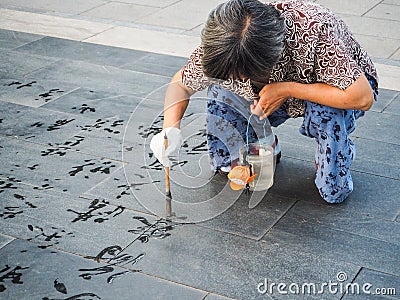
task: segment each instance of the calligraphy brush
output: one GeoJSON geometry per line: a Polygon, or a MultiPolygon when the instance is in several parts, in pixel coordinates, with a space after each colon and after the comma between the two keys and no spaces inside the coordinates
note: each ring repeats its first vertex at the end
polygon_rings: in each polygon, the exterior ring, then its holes
{"type": "MultiPolygon", "coordinates": [[[[166,215],[167,217],[171,217],[172,215],[172,211],[171,202],[172,198],[170,188],[170,181],[169,170],[170,172],[169,166],[165,166],[165,172],[166,188],[165,192],[166,196],[166,215]]],[[[164,143],[165,151],[168,147],[168,139],[166,134],[165,132],[164,139],[164,143]]]]}

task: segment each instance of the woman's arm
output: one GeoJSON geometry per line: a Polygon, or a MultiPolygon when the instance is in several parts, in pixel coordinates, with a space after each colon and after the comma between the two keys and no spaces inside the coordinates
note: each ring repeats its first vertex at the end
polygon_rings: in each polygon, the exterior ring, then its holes
{"type": "MultiPolygon", "coordinates": [[[[291,97],[311,101],[320,104],[336,108],[343,109],[367,110],[372,106],[374,99],[372,90],[367,79],[363,73],[355,82],[345,89],[343,90],[333,86],[323,83],[304,84],[295,82],[279,82],[268,84],[261,90],[258,104],[265,113],[264,117],[268,116],[282,105],[285,100],[291,97]]],[[[252,110],[256,113],[255,105],[253,105],[252,110]]]]}
{"type": "Polygon", "coordinates": [[[180,122],[187,108],[190,96],[194,94],[193,90],[187,87],[182,84],[181,75],[182,70],[179,70],[173,77],[168,87],[165,95],[164,110],[164,119],[163,128],[174,127],[180,128],[180,122]]]}

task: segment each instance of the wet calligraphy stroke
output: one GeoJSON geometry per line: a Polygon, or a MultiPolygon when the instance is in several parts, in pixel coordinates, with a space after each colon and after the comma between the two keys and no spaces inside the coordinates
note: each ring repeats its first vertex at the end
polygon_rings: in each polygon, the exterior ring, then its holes
{"type": "Polygon", "coordinates": [[[112,209],[112,208],[107,201],[103,200],[94,199],[88,207],[88,211],[83,212],[79,212],[72,209],[67,209],[67,211],[76,214],[77,216],[72,222],[76,222],[80,221],[84,222],[93,218],[94,223],[101,223],[110,219],[110,217],[115,217],[119,215],[125,211],[125,207],[121,206],[117,206],[116,208],[112,209]]]}
{"type": "Polygon", "coordinates": [[[6,264],[4,268],[0,270],[0,292],[4,292],[6,290],[6,286],[4,284],[6,280],[11,281],[12,284],[23,284],[21,278],[23,274],[23,273],[19,272],[23,270],[29,269],[29,267],[25,267],[17,266],[13,268],[12,268],[6,264]]]}

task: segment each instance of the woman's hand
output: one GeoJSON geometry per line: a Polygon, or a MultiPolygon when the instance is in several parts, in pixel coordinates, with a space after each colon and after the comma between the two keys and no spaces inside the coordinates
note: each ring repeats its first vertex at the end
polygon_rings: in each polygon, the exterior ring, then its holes
{"type": "Polygon", "coordinates": [[[250,108],[252,113],[259,116],[261,120],[264,119],[270,115],[281,106],[286,99],[290,97],[287,82],[277,82],[268,84],[263,87],[259,94],[260,98],[258,101],[256,99],[250,108]]]}
{"type": "Polygon", "coordinates": [[[316,83],[306,84],[295,82],[278,82],[269,84],[264,86],[260,93],[260,97],[259,101],[255,101],[251,108],[251,112],[257,115],[262,119],[266,118],[282,105],[285,100],[291,97],[299,99],[302,99],[323,105],[340,109],[363,110],[369,110],[374,101],[374,95],[366,76],[363,74],[349,86],[343,90],[337,87],[322,83],[316,83]]]}

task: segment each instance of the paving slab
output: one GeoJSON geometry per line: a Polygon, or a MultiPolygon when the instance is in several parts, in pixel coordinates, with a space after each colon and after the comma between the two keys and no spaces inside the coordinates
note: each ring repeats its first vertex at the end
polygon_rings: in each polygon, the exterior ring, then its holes
{"type": "MultiPolygon", "coordinates": [[[[118,160],[131,161],[135,161],[138,155],[145,155],[151,152],[148,146],[153,135],[161,131],[162,117],[162,110],[161,101],[156,102],[131,96],[116,95],[81,89],[60,98],[56,101],[45,106],[47,109],[61,111],[72,114],[79,119],[87,117],[85,122],[90,125],[80,126],[80,131],[59,142],[54,142],[50,145],[54,148],[62,151],[71,149],[85,153],[118,160]],[[143,152],[143,144],[147,145],[146,152],[143,152]]],[[[194,119],[192,109],[189,109],[186,113],[182,122],[183,128],[194,119]]]]}
{"type": "Polygon", "coordinates": [[[27,78],[34,80],[54,80],[63,83],[68,83],[92,90],[97,91],[113,92],[117,91],[121,94],[141,96],[144,96],[169,82],[171,78],[126,70],[122,70],[111,66],[107,66],[65,59],[58,62],[46,68],[31,73],[27,78]]]}
{"type": "MultiPolygon", "coordinates": [[[[400,41],[397,39],[393,39],[384,37],[368,35],[368,33],[363,34],[355,34],[357,40],[363,48],[367,50],[368,54],[372,57],[373,61],[376,62],[378,58],[397,59],[393,55],[400,46],[400,41]],[[379,47],[376,46],[379,45],[379,47]]],[[[379,69],[379,64],[375,66],[379,69]]],[[[378,72],[380,77],[380,72],[378,72]]]]}
{"type": "Polygon", "coordinates": [[[139,97],[122,95],[115,92],[110,92],[96,91],[83,88],[79,88],[69,93],[61,96],[54,101],[45,104],[43,108],[51,110],[95,120],[101,119],[105,119],[119,116],[127,120],[137,105],[143,99],[139,97]]]}
{"type": "Polygon", "coordinates": [[[120,67],[122,68],[140,72],[148,73],[165,76],[172,78],[172,76],[186,64],[187,60],[188,59],[180,57],[174,56],[167,56],[154,53],[151,53],[134,62],[129,62],[120,67]]]}
{"type": "Polygon", "coordinates": [[[110,29],[97,34],[94,36],[82,40],[86,42],[113,46],[118,45],[119,47],[139,50],[144,51],[154,52],[162,54],[186,57],[189,57],[190,53],[200,44],[200,37],[180,34],[183,29],[176,33],[176,31],[171,32],[163,30],[163,31],[140,28],[136,28],[120,26],[115,26],[110,29]],[[129,35],[129,39],[125,38],[129,35]],[[174,40],[174,44],[170,42],[174,40]],[[158,49],[155,52],[154,49],[158,49]]]}
{"type": "Polygon", "coordinates": [[[139,237],[142,232],[143,220],[147,222],[156,222],[147,215],[134,212],[125,206],[115,206],[106,201],[98,199],[93,200],[58,192],[46,191],[39,191],[32,186],[6,181],[13,186],[1,190],[2,201],[0,209],[0,215],[1,233],[32,242],[42,249],[49,248],[56,248],[83,256],[94,256],[108,246],[118,245],[123,248],[139,237]],[[54,210],[54,206],[60,209],[54,210]],[[92,234],[95,232],[103,234],[92,234]]]}
{"type": "Polygon", "coordinates": [[[145,5],[158,8],[162,8],[167,7],[176,2],[175,0],[150,0],[146,1],[142,0],[122,0],[119,2],[135,4],[140,5],[145,5]]]}
{"type": "Polygon", "coordinates": [[[225,300],[232,299],[234,298],[230,298],[218,295],[213,294],[209,294],[203,299],[206,300],[225,300]]]}
{"type": "Polygon", "coordinates": [[[61,83],[54,81],[44,80],[40,81],[32,80],[28,80],[20,77],[18,78],[14,78],[0,79],[0,85],[2,88],[0,92],[1,101],[9,102],[34,107],[39,107],[60,97],[76,89],[77,86],[66,83],[61,83]]]}
{"type": "MultiPolygon", "coordinates": [[[[258,195],[264,198],[256,209],[249,209],[248,204],[252,195],[243,193],[227,210],[211,220],[201,223],[202,226],[255,239],[260,239],[286,212],[294,203],[295,200],[281,197],[265,195],[258,195]]],[[[164,201],[163,189],[165,185],[163,171],[155,171],[149,170],[148,175],[140,168],[133,165],[123,167],[126,170],[121,170],[117,172],[111,177],[105,180],[86,192],[83,196],[93,198],[105,199],[115,205],[122,205],[143,212],[148,212],[145,207],[147,202],[146,194],[150,194],[149,191],[155,189],[159,195],[160,201],[164,201]]],[[[227,183],[226,177],[212,178],[202,181],[199,177],[194,178],[186,177],[179,172],[171,172],[172,184],[171,190],[175,201],[198,202],[204,201],[217,195],[217,193],[223,193],[223,189],[227,183]]],[[[151,193],[153,198],[157,196],[153,193],[151,193]]]]}
{"type": "MultiPolygon", "coordinates": [[[[50,249],[40,249],[27,242],[16,240],[0,250],[2,258],[2,279],[1,286],[3,290],[1,294],[7,299],[30,299],[34,298],[41,299],[86,299],[132,299],[132,297],[139,299],[203,299],[207,293],[158,278],[146,275],[136,271],[128,271],[127,266],[134,268],[140,265],[135,258],[125,256],[125,260],[111,259],[108,264],[98,262],[63,252],[50,249]]],[[[114,255],[118,255],[118,251],[114,250],[114,255]]]]}
{"type": "Polygon", "coordinates": [[[296,217],[300,222],[308,224],[311,226],[315,225],[328,227],[335,230],[344,232],[393,244],[400,245],[400,225],[392,220],[386,220],[364,211],[360,211],[356,216],[353,211],[341,206],[317,204],[308,202],[300,199],[295,205],[291,207],[287,215],[296,217]]]}
{"type": "MultiPolygon", "coordinates": [[[[184,225],[175,228],[168,239],[152,239],[145,243],[134,243],[123,252],[135,256],[142,252],[146,252],[148,259],[143,259],[140,266],[143,271],[149,274],[157,274],[163,278],[191,286],[195,286],[218,294],[234,298],[247,299],[272,299],[269,294],[262,294],[257,291],[257,286],[267,279],[271,282],[292,282],[296,283],[307,282],[321,283],[330,279],[335,280],[337,274],[341,271],[346,272],[350,278],[354,277],[360,268],[355,265],[346,263],[341,260],[330,260],[322,255],[313,255],[304,251],[298,251],[291,245],[283,243],[266,243],[252,240],[193,225],[184,225]],[[244,277],[238,274],[246,274],[244,277]]],[[[310,295],[309,299],[339,299],[341,295],[327,295],[314,297],[310,295]]],[[[288,299],[283,295],[273,294],[273,299],[288,299]]]]}
{"type": "Polygon", "coordinates": [[[383,37],[391,39],[400,39],[400,34],[398,31],[400,24],[399,20],[388,20],[380,19],[369,17],[340,14],[340,15],[345,22],[350,28],[353,33],[358,34],[367,34],[372,36],[383,37]]]}
{"type": "MultiPolygon", "coordinates": [[[[379,91],[378,100],[374,102],[373,106],[371,107],[371,111],[379,112],[383,112],[400,94],[400,92],[398,91],[391,90],[385,89],[379,89],[379,91]]],[[[366,117],[368,117],[368,111],[365,116],[366,117]]],[[[387,112],[390,113],[392,112],[387,112]]]]}
{"type": "Polygon", "coordinates": [[[68,59],[88,62],[101,65],[115,66],[117,67],[129,63],[133,64],[144,56],[148,55],[146,52],[131,50],[121,48],[85,43],[78,43],[74,41],[52,37],[45,37],[41,39],[22,46],[16,49],[19,52],[27,53],[31,54],[62,59],[64,58],[68,59]]]}
{"type": "Polygon", "coordinates": [[[365,268],[362,268],[360,272],[355,279],[354,282],[356,284],[354,291],[360,291],[359,294],[351,292],[353,290],[349,289],[350,293],[343,298],[344,300],[351,299],[359,299],[361,296],[364,299],[399,299],[400,295],[399,293],[400,283],[400,276],[393,275],[365,268]]]}
{"type": "Polygon", "coordinates": [[[7,236],[0,234],[0,249],[9,243],[14,240],[14,238],[9,236],[7,236]]]}
{"type": "Polygon", "coordinates": [[[277,196],[273,196],[268,193],[257,196],[262,198],[261,202],[254,208],[249,208],[249,202],[252,195],[243,193],[231,207],[220,215],[206,222],[200,223],[200,225],[206,227],[258,240],[262,238],[286,213],[294,204],[296,200],[277,196]]]}
{"type": "Polygon", "coordinates": [[[0,48],[5,49],[11,49],[11,50],[21,46],[43,38],[44,37],[40,35],[32,34],[21,32],[1,29],[0,32],[0,48]]]}
{"type": "Polygon", "coordinates": [[[397,95],[389,105],[385,108],[385,112],[394,115],[399,115],[399,110],[398,110],[400,107],[400,94],[397,94],[397,95]]]}
{"type": "Polygon", "coordinates": [[[87,119],[82,117],[44,109],[36,109],[12,103],[5,102],[1,102],[2,108],[5,108],[1,112],[0,116],[2,129],[1,134],[3,136],[15,137],[39,143],[47,144],[56,143],[61,143],[70,137],[79,132],[84,128],[90,128],[95,122],[91,119],[87,119]]]}
{"type": "MultiPolygon", "coordinates": [[[[362,172],[352,171],[352,175],[354,184],[354,191],[344,203],[337,205],[355,213],[362,213],[389,220],[393,220],[400,208],[398,202],[399,181],[395,179],[385,178],[380,176],[363,173],[362,172]]],[[[273,195],[277,195],[292,199],[297,199],[307,201],[311,203],[329,205],[322,200],[314,184],[315,170],[314,162],[305,161],[284,157],[279,165],[277,166],[274,181],[274,186],[267,192],[273,195]]]]}
{"type": "MultiPolygon", "coordinates": [[[[170,55],[162,55],[157,53],[147,52],[148,53],[139,60],[143,63],[155,65],[154,68],[157,68],[157,66],[167,66],[172,68],[176,68],[178,70],[184,66],[187,63],[188,59],[187,57],[174,56],[170,55]]],[[[128,63],[131,64],[131,62],[128,63]]]]}
{"type": "MultiPolygon", "coordinates": [[[[1,107],[6,108],[1,116],[2,134],[7,136],[20,137],[30,141],[48,144],[47,154],[57,154],[61,155],[67,150],[73,150],[118,160],[122,160],[122,142],[125,141],[124,146],[125,151],[133,151],[132,145],[138,148],[141,138],[148,138],[148,142],[154,133],[161,131],[162,112],[163,108],[159,98],[156,102],[144,100],[141,98],[85,89],[77,89],[45,104],[44,109],[33,110],[23,106],[5,102],[1,107]],[[133,118],[134,132],[129,132],[125,135],[126,123],[133,118]],[[144,101],[140,106],[140,112],[136,110],[140,101],[144,101]]],[[[184,127],[193,120],[192,116],[199,108],[194,101],[188,110],[182,123],[184,127]]],[[[28,87],[24,87],[28,96],[35,90],[28,87]]],[[[201,105],[203,111],[204,101],[201,105]]]]}
{"type": "Polygon", "coordinates": [[[35,0],[27,2],[22,0],[15,0],[17,1],[9,0],[1,0],[1,7],[9,7],[20,8],[27,11],[56,12],[66,14],[76,14],[98,6],[106,3],[106,1],[98,0],[90,0],[82,2],[76,0],[69,2],[65,2],[61,0],[51,1],[46,1],[35,0]]]}
{"type": "Polygon", "coordinates": [[[181,0],[183,1],[178,1],[162,10],[156,11],[150,15],[140,18],[139,22],[150,25],[159,26],[163,26],[181,29],[185,30],[189,30],[193,28],[206,21],[208,15],[210,11],[214,8],[220,3],[225,2],[222,0],[215,0],[204,2],[204,4],[200,6],[191,1],[187,0],[181,0]],[[181,11],[191,11],[191,14],[182,14],[181,11]]]}
{"type": "Polygon", "coordinates": [[[46,57],[42,57],[34,55],[18,53],[18,52],[11,50],[0,50],[0,60],[4,62],[2,68],[0,72],[0,79],[6,79],[11,76],[15,77],[19,76],[23,76],[36,70],[52,64],[57,61],[57,59],[46,57]]]}
{"type": "Polygon", "coordinates": [[[156,8],[144,5],[139,5],[127,3],[117,2],[109,2],[105,4],[85,11],[80,14],[80,15],[93,17],[96,18],[117,21],[134,22],[144,17],[146,17],[152,14],[157,10],[156,8]]]}
{"type": "Polygon", "coordinates": [[[400,60],[400,50],[398,50],[394,53],[393,54],[390,58],[397,61],[400,60]]]}
{"type": "MultiPolygon", "coordinates": [[[[369,138],[360,138],[352,135],[357,135],[358,130],[356,129],[355,133],[350,136],[356,147],[356,157],[352,164],[351,169],[357,171],[390,178],[399,179],[400,174],[398,170],[399,165],[398,164],[399,159],[398,154],[400,149],[397,144],[386,142],[377,142],[376,140],[369,138]],[[382,149],[386,149],[386,155],[382,155],[382,149]]],[[[311,162],[310,167],[315,158],[315,153],[317,145],[314,140],[303,136],[299,133],[297,127],[289,125],[281,125],[278,129],[273,131],[278,135],[282,150],[282,161],[287,157],[305,161],[311,162]],[[296,137],[295,141],[292,140],[295,135],[296,137]]]]}
{"type": "Polygon", "coordinates": [[[337,13],[352,15],[362,16],[378,4],[379,4],[380,0],[365,0],[367,1],[361,0],[350,1],[342,0],[335,1],[327,0],[316,0],[315,2],[321,5],[329,8],[337,13]]]}
{"type": "Polygon", "coordinates": [[[58,37],[75,40],[79,41],[90,37],[97,33],[98,33],[113,27],[113,25],[67,18],[63,17],[46,15],[42,14],[0,8],[0,12],[2,16],[0,23],[0,28],[11,30],[58,37]]]}
{"type": "Polygon", "coordinates": [[[71,151],[59,152],[53,152],[51,148],[46,148],[45,146],[26,142],[24,143],[16,139],[0,138],[0,151],[2,159],[2,168],[0,173],[2,178],[13,178],[22,182],[33,185],[38,189],[42,190],[55,189],[70,193],[75,195],[79,195],[92,187],[96,184],[109,176],[118,169],[122,167],[122,163],[103,158],[96,157],[71,151]]]}
{"type": "Polygon", "coordinates": [[[366,139],[370,139],[374,140],[378,142],[382,141],[383,142],[395,144],[400,144],[400,132],[396,130],[392,130],[393,124],[397,124],[400,120],[400,116],[387,113],[378,113],[371,110],[368,114],[368,118],[362,118],[358,119],[357,124],[357,128],[353,135],[357,137],[361,137],[366,139]]]}
{"type": "Polygon", "coordinates": [[[356,148],[356,158],[351,167],[352,170],[356,170],[358,171],[390,178],[400,179],[399,165],[400,153],[400,146],[397,144],[386,143],[368,139],[359,138],[355,140],[356,148]],[[384,156],[382,149],[385,149],[384,156]]]}
{"type": "Polygon", "coordinates": [[[323,257],[342,261],[396,275],[400,275],[399,271],[400,262],[397,255],[400,245],[386,242],[369,237],[349,233],[327,227],[323,224],[319,223],[315,220],[305,220],[297,210],[291,210],[261,239],[269,244],[279,244],[284,243],[290,246],[293,251],[306,252],[318,257],[323,257]],[[379,252],[379,256],[374,254],[379,252]]]}
{"type": "Polygon", "coordinates": [[[397,0],[385,0],[381,3],[396,5],[400,5],[397,0]]]}
{"type": "Polygon", "coordinates": [[[137,211],[149,213],[138,201],[131,192],[131,188],[142,185],[147,184],[151,184],[145,179],[145,175],[137,174],[137,176],[131,176],[131,179],[129,180],[125,177],[125,173],[123,169],[121,169],[114,173],[111,177],[106,179],[90,189],[81,196],[93,199],[102,199],[106,200],[115,205],[120,205],[125,206],[137,211]]]}
{"type": "Polygon", "coordinates": [[[365,15],[367,17],[380,18],[378,19],[390,20],[399,21],[398,17],[400,13],[400,9],[399,5],[394,5],[382,3],[380,3],[368,11],[365,15]]]}

